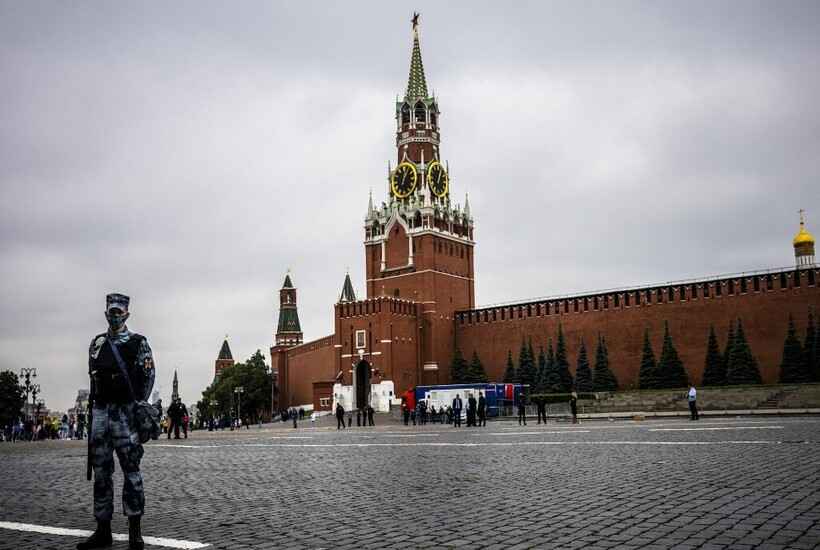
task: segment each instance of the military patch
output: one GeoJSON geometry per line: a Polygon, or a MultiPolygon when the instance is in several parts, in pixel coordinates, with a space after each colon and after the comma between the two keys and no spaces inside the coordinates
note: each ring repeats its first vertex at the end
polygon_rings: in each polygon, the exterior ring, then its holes
{"type": "Polygon", "coordinates": [[[150,370],[154,368],[154,364],[152,358],[149,357],[145,359],[144,367],[146,370],[150,370]]]}
{"type": "Polygon", "coordinates": [[[103,335],[99,336],[93,341],[90,353],[93,359],[97,359],[102,347],[106,340],[106,337],[103,335]]]}

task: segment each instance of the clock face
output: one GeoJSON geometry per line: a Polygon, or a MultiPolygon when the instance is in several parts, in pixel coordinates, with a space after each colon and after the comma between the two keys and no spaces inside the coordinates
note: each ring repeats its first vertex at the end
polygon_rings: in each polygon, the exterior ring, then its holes
{"type": "Polygon", "coordinates": [[[408,196],[415,190],[418,178],[418,173],[415,165],[409,162],[401,162],[391,176],[391,188],[394,195],[398,198],[404,198],[408,196]]]}
{"type": "Polygon", "coordinates": [[[430,162],[427,172],[427,182],[430,188],[435,195],[440,198],[444,198],[447,194],[448,190],[448,176],[443,166],[437,161],[430,162]]]}

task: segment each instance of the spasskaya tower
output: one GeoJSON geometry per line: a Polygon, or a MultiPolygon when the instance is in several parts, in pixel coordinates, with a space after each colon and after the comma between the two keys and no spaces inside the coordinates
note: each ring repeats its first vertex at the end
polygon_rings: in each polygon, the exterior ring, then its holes
{"type": "Polygon", "coordinates": [[[466,194],[463,208],[452,201],[452,180],[441,147],[441,114],[436,97],[429,92],[422,60],[419,36],[418,15],[414,15],[412,31],[412,49],[408,82],[402,98],[397,100],[395,110],[396,132],[396,155],[395,168],[390,163],[387,177],[386,200],[375,207],[371,195],[365,220],[366,292],[368,298],[387,296],[418,302],[422,307],[425,350],[421,350],[423,362],[427,369],[450,361],[452,356],[453,326],[453,311],[474,308],[474,224],[466,194]]]}

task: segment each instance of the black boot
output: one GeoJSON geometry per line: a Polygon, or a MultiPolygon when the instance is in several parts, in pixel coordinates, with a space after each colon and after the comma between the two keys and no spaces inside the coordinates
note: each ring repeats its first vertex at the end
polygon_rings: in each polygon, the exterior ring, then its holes
{"type": "Polygon", "coordinates": [[[85,541],[77,544],[77,550],[87,550],[110,547],[112,544],[112,539],[110,521],[98,521],[97,528],[93,534],[85,541]]]}
{"type": "Polygon", "coordinates": [[[143,550],[144,544],[141,534],[141,529],[140,524],[141,520],[141,516],[133,516],[129,518],[129,550],[143,550]]]}

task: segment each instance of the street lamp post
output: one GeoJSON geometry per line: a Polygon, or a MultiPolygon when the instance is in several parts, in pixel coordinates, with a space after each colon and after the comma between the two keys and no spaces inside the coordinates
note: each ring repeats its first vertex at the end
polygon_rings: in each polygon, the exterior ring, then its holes
{"type": "Polygon", "coordinates": [[[237,386],[239,387],[235,387],[234,391],[237,395],[237,417],[241,423],[241,394],[244,393],[244,387],[242,386],[237,386]]]}
{"type": "Polygon", "coordinates": [[[43,399],[39,399],[36,403],[36,418],[35,423],[39,423],[40,412],[42,407],[44,407],[45,403],[43,399]]]}
{"type": "Polygon", "coordinates": [[[20,377],[24,380],[23,387],[25,394],[25,399],[24,403],[28,403],[28,397],[31,392],[33,385],[32,378],[36,378],[37,374],[36,368],[21,368],[20,373],[20,377]]]}
{"type": "MultiPolygon", "coordinates": [[[[39,384],[34,384],[31,389],[32,397],[32,407],[34,408],[37,395],[39,394],[41,389],[39,384]]],[[[36,423],[38,419],[35,419],[35,423],[36,423]]],[[[39,418],[39,411],[37,415],[39,418]]]]}

